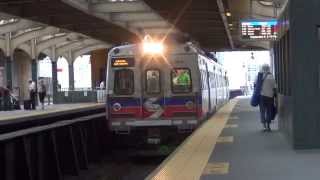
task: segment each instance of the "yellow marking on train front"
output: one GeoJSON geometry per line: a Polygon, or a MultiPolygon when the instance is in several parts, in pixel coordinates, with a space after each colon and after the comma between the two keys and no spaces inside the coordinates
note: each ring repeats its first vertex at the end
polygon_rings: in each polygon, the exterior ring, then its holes
{"type": "Polygon", "coordinates": [[[238,124],[226,124],[225,128],[238,128],[238,124]]]}
{"type": "Polygon", "coordinates": [[[203,175],[225,175],[229,173],[229,168],[230,164],[225,162],[216,162],[214,163],[208,163],[203,172],[203,175]]]}
{"type": "Polygon", "coordinates": [[[148,180],[152,179],[153,180],[196,180],[200,178],[204,169],[205,168],[217,142],[218,138],[227,122],[234,107],[238,100],[233,98],[228,104],[223,107],[212,117],[207,121],[200,127],[177,148],[161,165],[146,178],[148,180]]]}
{"type": "Polygon", "coordinates": [[[221,136],[223,137],[219,137],[217,140],[217,143],[233,143],[234,141],[234,137],[232,136],[221,136]]]}

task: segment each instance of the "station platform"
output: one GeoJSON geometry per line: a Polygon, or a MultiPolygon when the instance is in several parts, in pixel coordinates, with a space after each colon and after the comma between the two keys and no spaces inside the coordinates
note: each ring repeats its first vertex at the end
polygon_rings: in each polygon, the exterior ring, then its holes
{"type": "Polygon", "coordinates": [[[0,111],[0,126],[4,124],[12,123],[16,123],[18,121],[24,121],[31,120],[36,118],[40,118],[60,115],[61,116],[65,114],[75,113],[80,112],[86,110],[94,110],[98,108],[102,108],[105,107],[105,103],[77,103],[75,104],[65,104],[49,105],[45,106],[45,109],[43,110],[38,106],[36,110],[23,110],[4,111],[0,111]]]}
{"type": "Polygon", "coordinates": [[[164,180],[175,180],[179,179],[188,180],[287,180],[311,180],[318,179],[320,175],[319,167],[320,157],[320,150],[295,150],[291,147],[283,134],[279,132],[276,119],[272,125],[272,132],[263,132],[259,117],[259,109],[250,107],[248,98],[241,97],[232,100],[199,128],[189,137],[154,171],[145,179],[164,180]]]}

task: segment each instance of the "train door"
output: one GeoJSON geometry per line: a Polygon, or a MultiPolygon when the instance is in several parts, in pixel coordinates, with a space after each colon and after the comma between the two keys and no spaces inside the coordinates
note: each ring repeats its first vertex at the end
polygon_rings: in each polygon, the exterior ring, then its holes
{"type": "Polygon", "coordinates": [[[143,67],[142,78],[141,80],[143,87],[142,86],[143,91],[142,95],[143,105],[143,119],[146,120],[158,120],[162,118],[163,117],[164,109],[165,109],[164,104],[164,96],[163,83],[161,82],[163,78],[163,73],[161,69],[162,69],[160,64],[156,63],[149,63],[143,67]]]}
{"type": "Polygon", "coordinates": [[[211,99],[211,93],[210,82],[210,78],[209,80],[210,76],[208,66],[207,64],[205,65],[206,69],[206,82],[205,82],[207,85],[208,95],[207,99],[208,97],[208,112],[211,112],[212,108],[211,99]]]}

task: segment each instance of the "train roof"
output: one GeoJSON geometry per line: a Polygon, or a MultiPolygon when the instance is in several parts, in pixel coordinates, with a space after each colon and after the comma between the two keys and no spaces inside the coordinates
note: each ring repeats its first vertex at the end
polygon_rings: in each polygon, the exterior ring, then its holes
{"type": "MultiPolygon", "coordinates": [[[[182,53],[186,54],[200,54],[210,59],[219,64],[214,54],[207,52],[199,48],[193,44],[191,43],[188,43],[184,44],[176,44],[169,46],[170,52],[174,52],[176,54],[182,53]]],[[[141,44],[125,44],[127,45],[123,45],[117,46],[111,49],[109,53],[111,53],[111,55],[122,56],[128,56],[136,54],[134,53],[139,53],[141,46],[141,44]]]]}

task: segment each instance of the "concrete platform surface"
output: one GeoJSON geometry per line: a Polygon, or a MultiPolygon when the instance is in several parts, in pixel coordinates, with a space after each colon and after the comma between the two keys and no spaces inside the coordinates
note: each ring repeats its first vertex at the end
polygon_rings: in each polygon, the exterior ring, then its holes
{"type": "Polygon", "coordinates": [[[11,120],[13,120],[27,118],[45,115],[67,112],[75,110],[89,109],[92,108],[92,109],[105,106],[103,103],[78,103],[76,104],[67,104],[49,105],[45,106],[45,109],[43,110],[38,106],[36,110],[24,110],[4,111],[0,111],[0,122],[11,120]]]}
{"type": "Polygon", "coordinates": [[[233,142],[218,142],[210,158],[201,178],[201,180],[286,180],[315,180],[320,178],[320,150],[294,150],[289,143],[284,135],[278,129],[277,121],[273,122],[272,126],[273,132],[263,132],[259,117],[258,108],[252,108],[249,104],[249,99],[241,99],[235,107],[229,119],[228,124],[238,125],[236,128],[224,128],[220,136],[221,137],[233,137],[233,142]],[[209,168],[215,165],[215,168],[209,168]]]}
{"type": "Polygon", "coordinates": [[[230,102],[222,108],[212,117],[199,128],[178,147],[176,151],[169,156],[158,168],[149,175],[146,179],[162,180],[175,180],[179,179],[188,180],[288,180],[315,180],[320,178],[320,150],[294,150],[289,144],[286,138],[278,129],[277,120],[272,123],[272,132],[263,132],[259,117],[259,113],[258,108],[252,108],[249,104],[249,99],[241,97],[230,102]]]}

